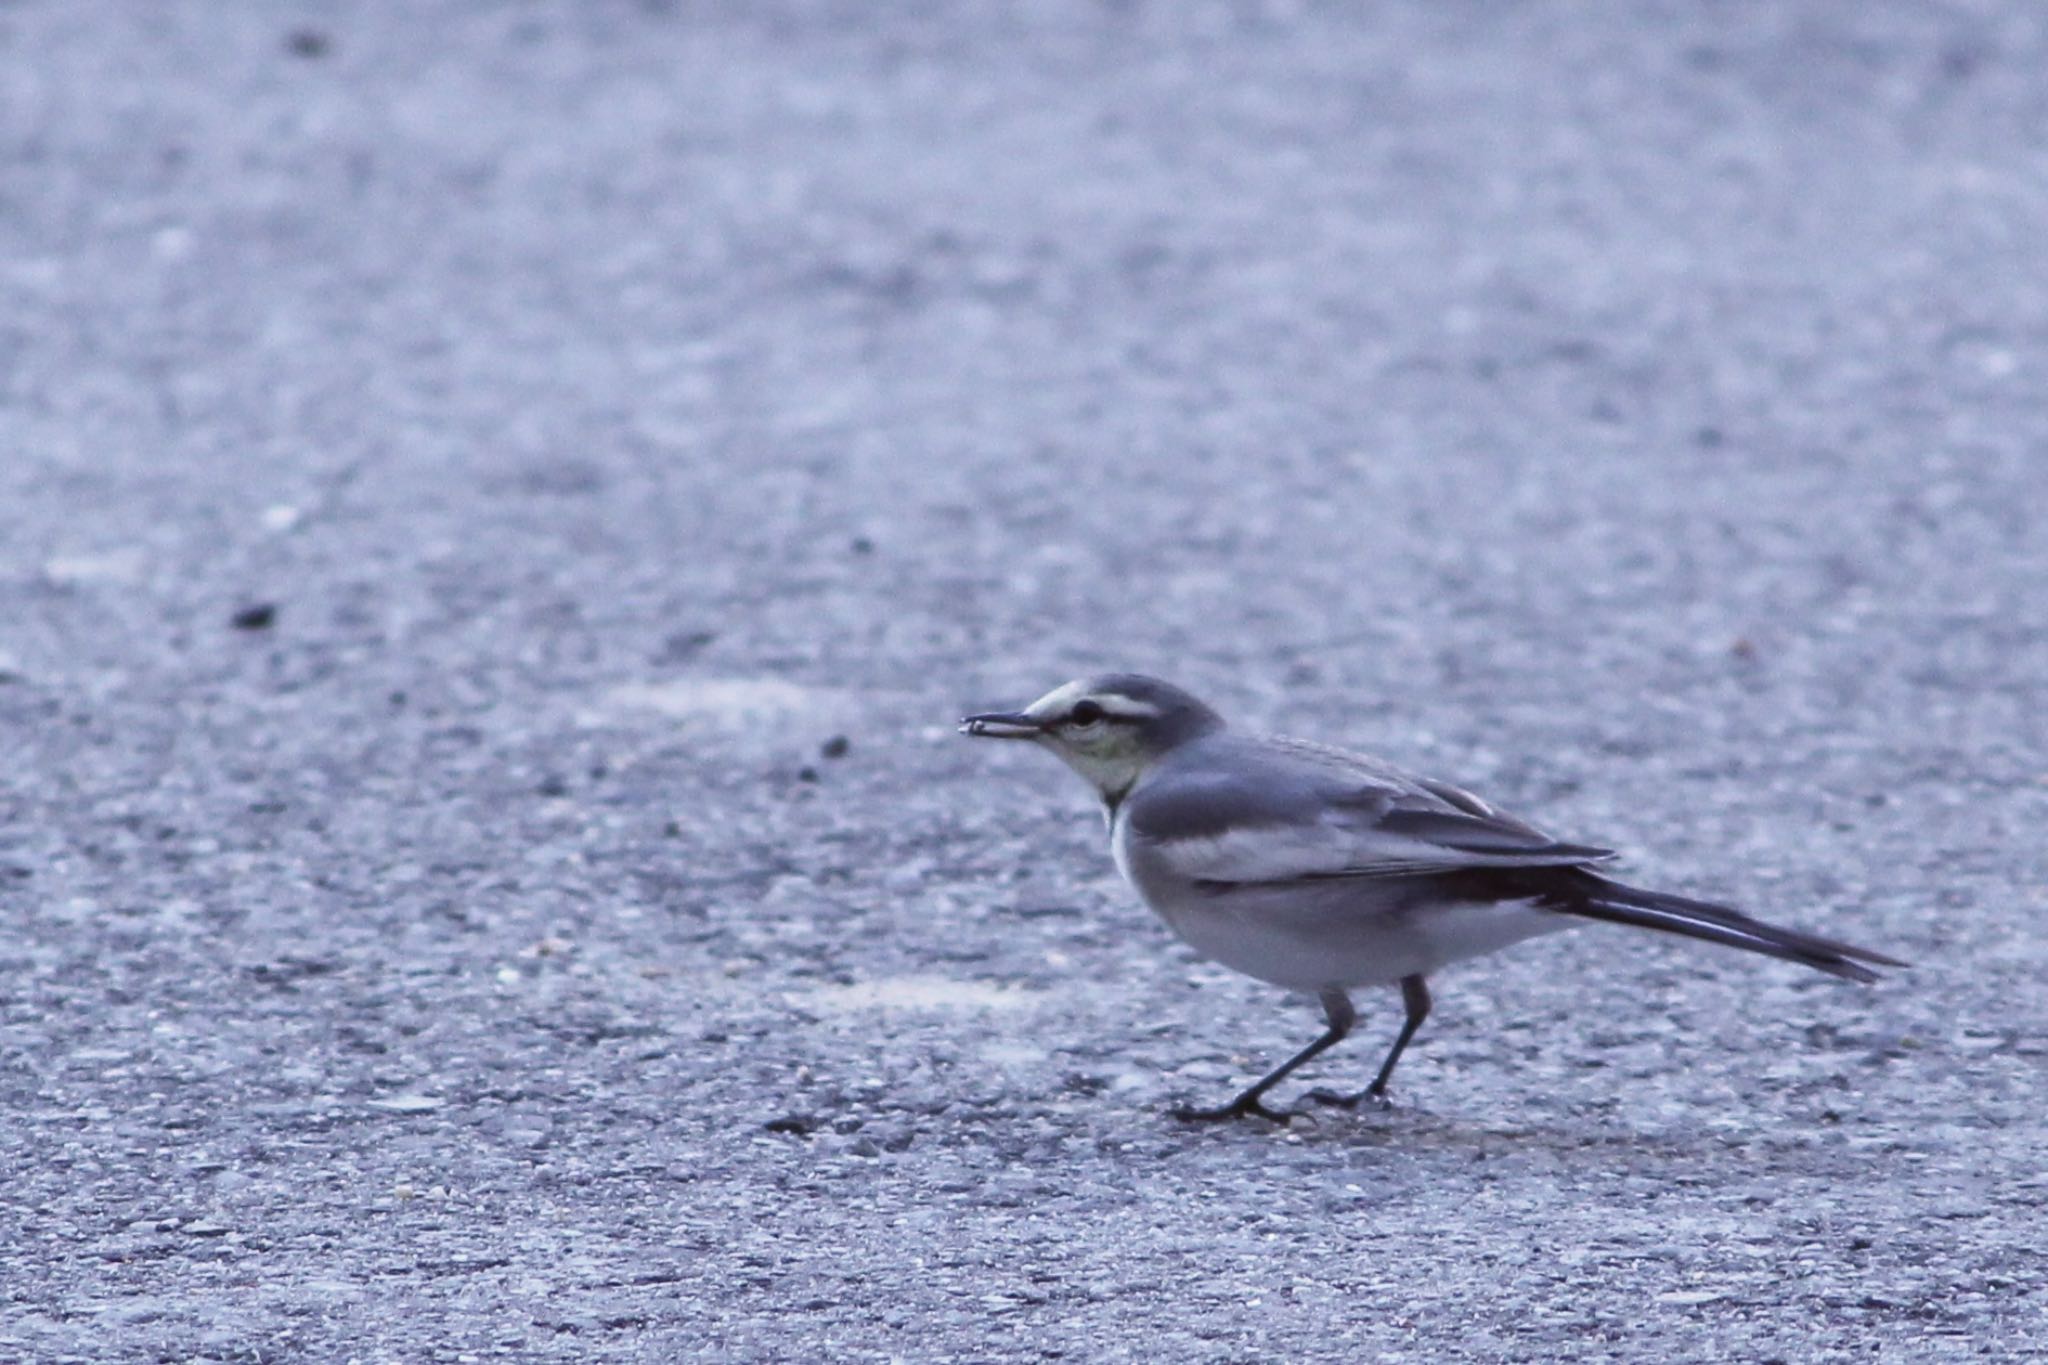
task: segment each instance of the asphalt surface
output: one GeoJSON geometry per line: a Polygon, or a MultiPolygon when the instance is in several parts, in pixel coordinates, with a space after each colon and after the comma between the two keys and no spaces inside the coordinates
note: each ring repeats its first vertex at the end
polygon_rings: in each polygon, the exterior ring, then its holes
{"type": "MultiPolygon", "coordinates": [[[[2046,1354],[2048,759],[2048,274],[2048,20],[2023,3],[1645,5],[265,4],[0,3],[0,1357],[25,1360],[1942,1359],[2046,1354]],[[1161,672],[1250,724],[1350,742],[1473,786],[1565,836],[1630,849],[1632,879],[1741,904],[1914,961],[1873,988],[1601,926],[1446,973],[1388,1112],[1189,1130],[1166,1107],[1221,1098],[1318,1029],[1314,1006],[1194,960],[1116,882],[1087,794],[1045,757],[957,740],[950,720],[1104,666],[1161,672]]],[[[1362,996],[1362,1034],[1288,1086],[1362,1083],[1398,1020],[1391,992],[1362,996]]]]}

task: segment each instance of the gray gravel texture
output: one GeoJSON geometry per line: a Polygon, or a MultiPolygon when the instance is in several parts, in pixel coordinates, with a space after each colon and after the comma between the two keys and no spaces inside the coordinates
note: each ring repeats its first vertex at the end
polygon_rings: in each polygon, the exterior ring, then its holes
{"type": "MultiPolygon", "coordinates": [[[[2031,4],[625,3],[0,3],[0,1358],[31,1360],[1923,1360],[2046,1354],[2047,498],[2048,16],[2031,4]],[[1046,758],[957,740],[950,719],[1106,665],[1165,673],[1248,723],[1352,742],[1477,788],[1566,835],[1630,849],[1628,874],[1910,957],[1917,966],[1864,990],[1775,963],[1597,926],[1446,973],[1390,1112],[1187,1130],[1162,1111],[1217,1099],[1317,1031],[1313,1006],[1194,960],[1116,883],[1087,794],[1046,758]]],[[[1361,1083],[1397,1022],[1392,993],[1369,993],[1363,1033],[1302,1080],[1361,1083]]]]}

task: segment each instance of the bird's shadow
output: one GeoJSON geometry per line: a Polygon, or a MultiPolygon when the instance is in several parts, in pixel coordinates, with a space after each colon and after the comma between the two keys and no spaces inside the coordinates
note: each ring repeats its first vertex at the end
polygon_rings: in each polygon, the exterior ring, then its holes
{"type": "Polygon", "coordinates": [[[1397,1157],[1407,1163],[1467,1169],[1495,1162],[1514,1164],[1537,1158],[1559,1167],[1638,1171],[1650,1165],[1673,1180],[1702,1183],[1753,1178],[1763,1169],[1786,1169],[1808,1174],[1854,1176],[1869,1169],[1870,1152],[1815,1136],[1811,1128],[1774,1124],[1764,1115],[1755,1128],[1690,1127],[1653,1130],[1626,1127],[1626,1116],[1567,1114],[1501,1120],[1399,1106],[1372,1110],[1304,1107],[1286,1127],[1248,1118],[1223,1125],[1192,1125],[1163,1115],[1161,1120],[1192,1150],[1206,1140],[1256,1146],[1282,1142],[1296,1148],[1373,1156],[1377,1162],[1397,1157]]]}

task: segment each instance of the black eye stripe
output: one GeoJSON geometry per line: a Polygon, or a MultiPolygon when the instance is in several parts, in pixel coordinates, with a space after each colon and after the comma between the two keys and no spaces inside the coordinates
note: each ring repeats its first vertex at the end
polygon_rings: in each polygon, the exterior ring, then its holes
{"type": "Polygon", "coordinates": [[[1136,724],[1152,718],[1148,713],[1135,713],[1110,710],[1091,698],[1085,698],[1073,705],[1065,717],[1058,723],[1070,726],[1086,726],[1101,722],[1113,724],[1136,724]]]}

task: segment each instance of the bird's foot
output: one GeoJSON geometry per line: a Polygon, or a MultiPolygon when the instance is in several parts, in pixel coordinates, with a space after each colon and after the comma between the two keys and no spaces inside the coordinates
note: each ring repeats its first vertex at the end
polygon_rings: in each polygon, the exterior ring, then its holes
{"type": "Polygon", "coordinates": [[[1274,1110],[1262,1104],[1255,1098],[1241,1097],[1231,1103],[1217,1108],[1198,1108],[1186,1105],[1178,1106],[1170,1111],[1172,1117],[1183,1122],[1219,1122],[1254,1116],[1285,1126],[1299,1114],[1274,1110]]]}
{"type": "Polygon", "coordinates": [[[1369,1087],[1352,1095],[1343,1095],[1327,1089],[1318,1089],[1308,1092],[1304,1098],[1310,1102],[1323,1105],[1348,1109],[1369,1108],[1385,1110],[1393,1107],[1384,1090],[1369,1087]]]}

